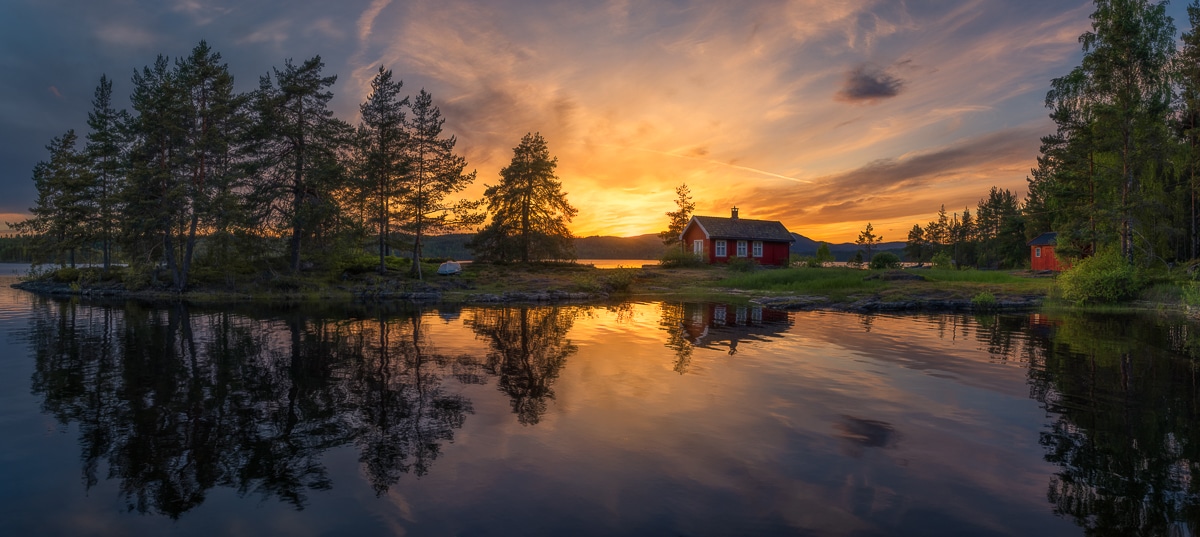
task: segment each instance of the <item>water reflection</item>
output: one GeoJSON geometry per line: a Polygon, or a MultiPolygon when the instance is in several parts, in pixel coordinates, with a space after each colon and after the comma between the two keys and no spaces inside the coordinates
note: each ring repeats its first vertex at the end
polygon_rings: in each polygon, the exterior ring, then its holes
{"type": "Polygon", "coordinates": [[[694,349],[723,349],[731,356],[737,354],[739,342],[745,341],[766,341],[787,331],[793,324],[789,315],[783,311],[748,305],[735,305],[719,303],[665,303],[660,304],[660,316],[659,327],[667,333],[666,346],[675,353],[674,371],[683,374],[689,370],[694,349]]]}
{"type": "MultiPolygon", "coordinates": [[[[662,483],[644,488],[645,497],[680,495],[672,517],[730,508],[732,525],[762,523],[758,533],[816,528],[815,533],[920,534],[935,521],[969,533],[995,527],[1016,534],[1008,519],[974,523],[979,514],[1003,508],[1019,514],[1027,501],[1037,513],[1062,517],[1092,535],[1195,535],[1200,528],[1200,453],[1199,344],[1194,325],[1173,319],[1055,314],[871,316],[784,312],[727,304],[671,302],[590,307],[518,306],[417,311],[361,308],[338,312],[225,310],[35,300],[22,335],[34,358],[32,387],[44,410],[62,424],[78,426],[81,480],[86,490],[111,480],[129,511],[181,518],[222,488],[307,510],[344,475],[330,468],[329,453],[340,447],[376,496],[430,494],[429,506],[455,500],[468,479],[489,491],[519,489],[559,508],[599,509],[585,522],[618,534],[646,500],[620,499],[630,478],[662,483]],[[494,446],[479,443],[453,455],[477,426],[497,421],[505,437],[491,429],[476,436],[513,442],[504,456],[530,456],[508,474],[479,461],[494,462],[494,446]],[[465,475],[449,495],[413,486],[443,474],[465,475]],[[530,483],[582,482],[561,498],[530,483]],[[1025,442],[1033,462],[1005,460],[1025,442]],[[941,505],[917,501],[929,490],[941,505]],[[1032,418],[1011,407],[1028,406],[1032,418]]],[[[686,523],[663,523],[656,533],[682,533],[686,523]]],[[[653,521],[662,505],[644,505],[653,521]]]]}
{"type": "Polygon", "coordinates": [[[520,306],[474,310],[464,324],[489,343],[490,349],[486,357],[486,370],[498,378],[499,389],[511,398],[513,411],[523,425],[537,425],[547,408],[547,401],[555,396],[551,386],[569,357],[579,349],[565,338],[579,310],[574,308],[520,306]]]}

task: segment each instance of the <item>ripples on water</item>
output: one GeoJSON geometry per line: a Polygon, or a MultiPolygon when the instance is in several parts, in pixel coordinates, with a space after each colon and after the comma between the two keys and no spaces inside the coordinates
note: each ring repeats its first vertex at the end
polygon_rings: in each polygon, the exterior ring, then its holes
{"type": "Polygon", "coordinates": [[[1187,323],[1123,317],[1023,315],[868,316],[822,312],[787,313],[739,305],[655,302],[600,306],[405,309],[401,306],[312,309],[107,307],[42,299],[5,289],[0,292],[0,318],[10,329],[4,389],[10,394],[0,415],[0,471],[13,477],[0,487],[7,506],[0,523],[21,533],[79,534],[100,526],[116,533],[464,534],[539,535],[677,534],[956,535],[1188,534],[1197,528],[1196,451],[1195,335],[1187,323]]]}

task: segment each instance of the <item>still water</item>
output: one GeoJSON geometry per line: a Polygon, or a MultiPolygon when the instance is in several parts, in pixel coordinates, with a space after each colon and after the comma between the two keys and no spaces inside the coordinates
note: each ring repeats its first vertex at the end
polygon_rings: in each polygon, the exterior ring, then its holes
{"type": "Polygon", "coordinates": [[[783,312],[719,304],[647,302],[592,306],[403,309],[363,307],[308,309],[158,307],[49,300],[3,287],[0,295],[0,534],[21,535],[1194,535],[1200,524],[1198,462],[1197,336],[1186,323],[1169,319],[1032,314],[887,316],[783,312]]]}

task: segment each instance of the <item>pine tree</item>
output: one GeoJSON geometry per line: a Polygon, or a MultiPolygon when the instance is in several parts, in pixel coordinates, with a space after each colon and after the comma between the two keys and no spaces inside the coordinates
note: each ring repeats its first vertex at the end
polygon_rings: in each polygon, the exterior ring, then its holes
{"type": "Polygon", "coordinates": [[[177,62],[176,74],[184,111],[185,144],[182,149],[182,171],[185,181],[185,195],[182,203],[184,232],[181,237],[182,254],[178,263],[180,289],[186,285],[190,275],[200,226],[210,235],[217,230],[225,231],[231,224],[237,210],[234,195],[235,184],[233,152],[244,99],[233,92],[233,78],[225,64],[220,63],[222,57],[201,40],[188,57],[177,62]]]}
{"type": "Polygon", "coordinates": [[[89,188],[93,181],[86,157],[76,150],[77,137],[73,130],[68,130],[63,136],[55,137],[46,148],[50,154],[49,160],[40,162],[34,168],[33,177],[38,193],[36,204],[31,210],[32,217],[12,226],[20,232],[34,236],[37,249],[42,252],[55,252],[57,261],[75,267],[75,252],[87,243],[91,235],[88,223],[95,211],[89,188]]]}
{"type": "Polygon", "coordinates": [[[512,162],[500,171],[501,179],[499,184],[488,187],[485,192],[492,221],[467,245],[483,259],[501,261],[519,260],[524,263],[544,259],[574,259],[573,238],[566,225],[577,214],[577,210],[568,203],[560,181],[553,173],[558,159],[550,157],[546,142],[539,133],[528,133],[514,150],[512,162]]]}
{"type": "Polygon", "coordinates": [[[316,235],[336,224],[340,210],[335,193],[344,186],[345,175],[338,157],[343,143],[349,132],[349,126],[334,117],[328,105],[333,93],[327,89],[335,83],[337,76],[322,76],[323,63],[318,55],[297,66],[287,59],[283,69],[273,69],[273,78],[269,75],[260,78],[260,87],[254,97],[254,108],[258,120],[255,152],[258,174],[253,203],[255,219],[288,235],[288,266],[293,273],[300,270],[301,250],[305,238],[316,235]]]}
{"type": "Polygon", "coordinates": [[[872,224],[868,222],[864,230],[859,235],[855,242],[859,245],[864,247],[866,251],[866,259],[868,263],[872,258],[872,251],[875,245],[883,241],[883,237],[874,233],[872,224]]]}
{"type": "Polygon", "coordinates": [[[367,144],[367,174],[369,178],[370,198],[374,208],[379,250],[379,271],[382,275],[386,270],[385,259],[390,250],[391,227],[396,215],[394,205],[410,186],[404,181],[410,166],[407,158],[408,136],[405,126],[405,108],[409,103],[409,98],[400,96],[402,81],[393,81],[392,72],[381,67],[371,83],[372,90],[365,102],[360,105],[360,112],[363,120],[367,144]]]}
{"type": "Polygon", "coordinates": [[[445,121],[437,107],[433,106],[431,94],[422,89],[413,101],[408,128],[409,171],[406,188],[400,199],[407,216],[403,228],[413,234],[412,272],[417,278],[422,278],[420,261],[423,235],[438,233],[475,226],[483,222],[484,215],[478,211],[483,202],[462,199],[454,202],[447,200],[448,196],[462,191],[475,180],[476,172],[464,173],[466,159],[453,153],[456,142],[455,136],[441,137],[442,127],[445,121]]]}
{"type": "Polygon", "coordinates": [[[170,70],[167,57],[159,55],[154,64],[134,73],[131,102],[134,113],[127,124],[127,132],[130,142],[126,184],[120,192],[122,211],[121,223],[123,248],[130,256],[131,264],[141,267],[157,267],[159,260],[165,260],[175,289],[180,291],[186,282],[181,280],[179,257],[179,237],[182,233],[181,216],[184,212],[188,188],[186,178],[182,176],[183,150],[186,144],[186,111],[176,73],[170,70]]]}
{"type": "Polygon", "coordinates": [[[676,211],[667,212],[669,223],[667,230],[659,233],[659,237],[665,245],[679,244],[683,247],[681,236],[688,223],[695,208],[695,204],[692,200],[689,188],[685,182],[675,189],[676,195],[675,203],[677,207],[676,211]]]}
{"type": "Polygon", "coordinates": [[[123,186],[122,165],[123,128],[129,117],[124,111],[116,111],[112,105],[112,82],[103,74],[94,94],[92,111],[88,113],[87,123],[91,130],[87,136],[86,152],[94,179],[92,198],[96,207],[94,225],[100,242],[103,268],[107,271],[112,264],[112,254],[118,222],[117,215],[118,211],[117,194],[123,186]]]}

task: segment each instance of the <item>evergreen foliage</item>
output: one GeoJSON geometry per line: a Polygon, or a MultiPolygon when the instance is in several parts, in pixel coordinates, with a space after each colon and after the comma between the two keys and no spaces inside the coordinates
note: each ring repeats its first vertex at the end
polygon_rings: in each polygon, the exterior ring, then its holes
{"type": "Polygon", "coordinates": [[[577,214],[577,210],[569,204],[554,171],[558,160],[551,157],[545,139],[538,133],[528,133],[514,150],[512,162],[500,171],[501,182],[486,189],[485,195],[492,220],[476,237],[469,246],[477,255],[477,259],[502,262],[517,261],[524,263],[543,260],[567,260],[575,258],[572,235],[565,225],[577,214]]]}
{"type": "Polygon", "coordinates": [[[692,199],[689,187],[685,183],[675,188],[676,198],[675,202],[677,210],[665,213],[669,220],[668,229],[658,234],[665,246],[683,245],[680,237],[691,218],[695,205],[692,199]]]}
{"type": "MultiPolygon", "coordinates": [[[[184,292],[194,281],[228,283],[248,275],[316,268],[336,271],[346,258],[358,265],[363,255],[380,254],[379,270],[399,266],[390,255],[393,247],[410,244],[417,259],[427,238],[482,223],[481,201],[450,199],[474,180],[474,172],[465,173],[466,160],[452,152],[457,139],[441,134],[445,119],[424,90],[410,106],[390,72],[382,67],[362,111],[363,124],[353,130],[328,109],[336,77],[324,75],[320,56],[295,64],[290,60],[260,79],[257,91],[246,94],[235,93],[231,74],[219,55],[202,40],[189,54],[173,61],[162,55],[133,74],[129,112],[115,107],[112,81],[102,76],[86,121],[90,129],[85,150],[80,152],[74,130],[54,139],[48,147],[49,159],[37,165],[32,174],[40,196],[30,219],[10,225],[21,234],[7,251],[10,256],[74,265],[77,254],[97,254],[106,271],[114,262],[131,265],[121,272],[130,288],[153,286],[184,292]],[[366,240],[371,229],[377,231],[379,251],[368,250],[366,240]]],[[[563,199],[559,227],[575,213],[563,199]]]]}
{"type": "MultiPolygon", "coordinates": [[[[409,151],[410,161],[408,182],[399,200],[407,214],[402,229],[413,236],[412,260],[421,259],[424,236],[433,233],[445,233],[482,224],[485,215],[480,210],[482,201],[462,199],[451,201],[448,197],[465,189],[475,180],[476,172],[464,173],[467,161],[453,152],[456,141],[455,136],[443,137],[441,133],[444,122],[439,109],[432,104],[432,96],[422,89],[413,101],[408,128],[409,151]]],[[[412,271],[416,277],[421,278],[421,264],[413,262],[412,271]]]]}

